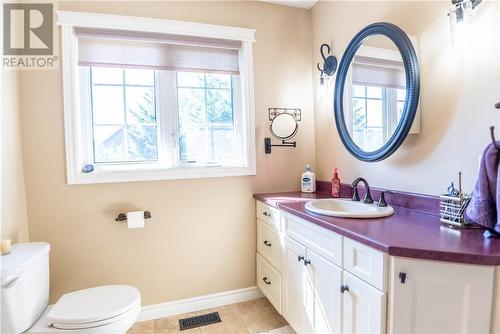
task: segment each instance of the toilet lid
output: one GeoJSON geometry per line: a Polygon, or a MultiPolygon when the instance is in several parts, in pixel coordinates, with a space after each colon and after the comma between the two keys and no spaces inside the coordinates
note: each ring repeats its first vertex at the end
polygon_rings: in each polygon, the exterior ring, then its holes
{"type": "Polygon", "coordinates": [[[86,328],[114,321],[123,314],[140,304],[140,294],[138,290],[132,286],[120,285],[110,285],[81,290],[73,292],[63,295],[53,307],[47,315],[48,324],[58,328],[86,328]]]}

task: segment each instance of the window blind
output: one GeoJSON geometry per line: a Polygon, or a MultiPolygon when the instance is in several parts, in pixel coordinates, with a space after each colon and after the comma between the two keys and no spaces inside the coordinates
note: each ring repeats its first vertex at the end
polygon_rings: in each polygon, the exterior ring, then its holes
{"type": "Polygon", "coordinates": [[[353,66],[352,73],[352,83],[358,85],[379,86],[391,88],[406,88],[406,76],[403,62],[363,56],[355,56],[352,66],[353,66]]]}
{"type": "Polygon", "coordinates": [[[82,66],[100,66],[141,68],[176,71],[188,71],[239,74],[239,52],[242,46],[240,41],[206,38],[168,34],[113,30],[102,30],[87,28],[75,28],[75,34],[78,39],[78,64],[82,66]]]}

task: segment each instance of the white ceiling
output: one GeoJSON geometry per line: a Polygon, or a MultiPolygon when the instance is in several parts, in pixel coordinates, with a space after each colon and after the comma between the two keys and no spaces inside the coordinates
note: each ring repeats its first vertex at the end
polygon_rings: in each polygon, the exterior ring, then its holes
{"type": "Polygon", "coordinates": [[[287,6],[291,6],[301,8],[309,9],[315,5],[318,1],[319,0],[261,0],[263,1],[287,6]]]}

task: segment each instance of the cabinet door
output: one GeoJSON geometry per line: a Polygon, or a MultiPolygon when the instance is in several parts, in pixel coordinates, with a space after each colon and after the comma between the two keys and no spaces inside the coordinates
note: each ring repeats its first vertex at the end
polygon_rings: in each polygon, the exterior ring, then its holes
{"type": "Polygon", "coordinates": [[[400,258],[393,258],[391,262],[391,287],[392,291],[389,310],[389,332],[395,333],[490,333],[490,327],[492,306],[494,267],[408,259],[400,258]]]}
{"type": "Polygon", "coordinates": [[[311,283],[307,281],[306,268],[304,261],[306,255],[306,251],[305,247],[285,236],[284,274],[282,279],[283,283],[283,315],[288,322],[297,333],[312,333],[311,323],[306,315],[308,306],[312,303],[310,300],[312,293],[311,283]]]}
{"type": "Polygon", "coordinates": [[[319,255],[307,248],[306,262],[307,274],[307,281],[311,282],[312,292],[306,304],[309,308],[307,311],[307,318],[312,320],[312,326],[314,333],[321,334],[339,334],[341,331],[341,294],[340,289],[342,282],[342,270],[338,267],[319,255]]]}
{"type": "Polygon", "coordinates": [[[343,273],[343,281],[345,290],[343,293],[343,333],[385,333],[385,326],[386,294],[345,271],[343,273]]]}

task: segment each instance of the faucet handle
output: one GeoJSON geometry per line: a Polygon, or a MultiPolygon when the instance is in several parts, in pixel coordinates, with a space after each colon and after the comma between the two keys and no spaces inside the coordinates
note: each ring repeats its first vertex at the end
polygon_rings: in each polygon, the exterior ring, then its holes
{"type": "Polygon", "coordinates": [[[354,194],[352,198],[352,201],[360,201],[359,192],[358,194],[358,190],[355,186],[354,189],[354,194]]]}
{"type": "Polygon", "coordinates": [[[387,207],[387,203],[385,199],[385,193],[383,190],[380,195],[380,198],[377,204],[380,207],[387,207]]]}

